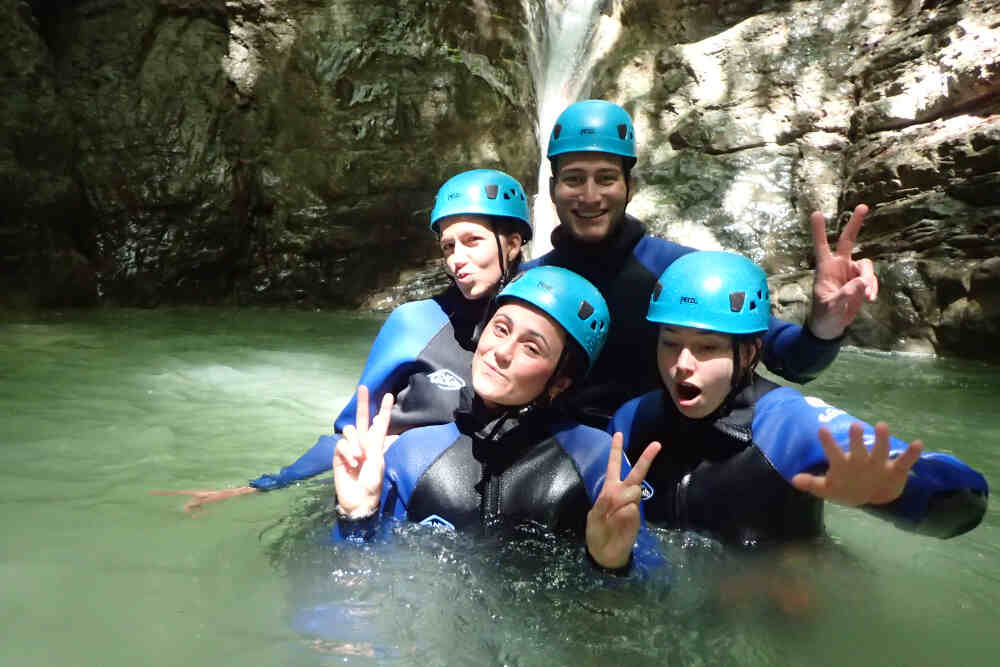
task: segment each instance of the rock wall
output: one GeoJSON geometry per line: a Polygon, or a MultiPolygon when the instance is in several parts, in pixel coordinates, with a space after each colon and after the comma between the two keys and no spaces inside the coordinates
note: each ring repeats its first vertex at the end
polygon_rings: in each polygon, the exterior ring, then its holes
{"type": "Polygon", "coordinates": [[[89,0],[33,3],[0,0],[0,37],[17,48],[0,73],[1,111],[0,187],[4,188],[2,276],[8,293],[51,304],[109,302],[144,305],[175,301],[296,302],[357,305],[374,289],[394,282],[400,270],[435,256],[425,219],[436,189],[448,176],[472,166],[502,167],[521,179],[530,179],[538,160],[532,125],[533,94],[522,44],[519,2],[425,0],[419,3],[298,0],[89,0]]]}
{"type": "Polygon", "coordinates": [[[834,240],[850,209],[862,201],[872,206],[856,255],[873,258],[883,288],[878,303],[866,309],[850,333],[850,342],[885,349],[1000,357],[1000,126],[1000,2],[981,0],[760,0],[634,1],[624,3],[622,48],[603,62],[596,77],[595,94],[620,102],[634,114],[642,147],[639,169],[645,185],[629,210],[654,223],[659,233],[702,247],[722,247],[747,253],[772,271],[779,312],[791,320],[805,317],[811,285],[812,250],[807,217],[815,209],[831,216],[830,235],[834,240]]]}
{"type": "MultiPolygon", "coordinates": [[[[425,226],[434,191],[445,178],[472,165],[504,168],[533,190],[538,161],[523,2],[512,0],[377,2],[352,0],[0,0],[0,36],[10,55],[0,67],[0,303],[155,305],[162,302],[299,303],[383,308],[441,286],[440,265],[425,226]]],[[[888,349],[1000,357],[1000,0],[614,0],[605,10],[622,9],[620,42],[595,73],[593,94],[618,101],[634,115],[640,140],[642,188],[629,209],[661,234],[700,247],[723,247],[747,253],[772,271],[778,311],[791,320],[806,316],[813,254],[806,220],[814,208],[828,213],[833,239],[857,202],[873,206],[856,254],[875,259],[883,293],[851,331],[851,343],[888,349]]]]}

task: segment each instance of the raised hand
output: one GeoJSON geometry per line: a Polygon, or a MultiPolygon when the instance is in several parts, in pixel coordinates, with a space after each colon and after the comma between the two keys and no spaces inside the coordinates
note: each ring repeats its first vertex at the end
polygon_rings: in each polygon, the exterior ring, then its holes
{"type": "Polygon", "coordinates": [[[602,567],[613,569],[623,567],[628,563],[640,526],[639,505],[642,493],[641,486],[653,460],[662,446],[657,442],[649,443],[625,480],[620,480],[623,443],[623,434],[617,431],[612,438],[606,475],[602,490],[594,505],[588,513],[586,527],[586,544],[591,557],[602,567]]]}
{"type": "Polygon", "coordinates": [[[854,320],[865,301],[872,302],[878,297],[878,283],[871,259],[852,260],[852,251],[864,219],[870,209],[861,203],[854,210],[838,241],[836,252],[831,252],[827,239],[825,217],[819,212],[814,212],[810,218],[816,258],[816,268],[814,278],[812,308],[808,323],[809,328],[816,337],[828,340],[839,337],[854,320]]]}
{"type": "Polygon", "coordinates": [[[355,424],[345,427],[335,450],[333,459],[334,481],[339,512],[350,518],[361,518],[372,514],[377,511],[380,500],[385,465],[384,452],[391,441],[386,438],[394,397],[388,393],[383,397],[379,411],[369,425],[369,396],[367,387],[360,385],[357,391],[357,403],[355,424]]]}
{"type": "Polygon", "coordinates": [[[191,496],[191,500],[186,503],[184,507],[185,511],[192,514],[201,509],[203,505],[227,499],[231,497],[252,493],[258,491],[253,487],[245,486],[235,488],[216,490],[158,490],[150,491],[152,495],[171,496],[180,495],[187,496],[191,496]]]}
{"type": "Polygon", "coordinates": [[[818,434],[830,466],[824,475],[796,474],[790,482],[797,489],[836,503],[849,506],[868,504],[876,505],[891,502],[901,495],[910,470],[919,458],[923,445],[919,440],[910,443],[904,453],[894,459],[890,459],[889,428],[885,421],[875,424],[875,442],[870,452],[863,444],[863,426],[856,422],[850,426],[849,452],[845,452],[836,442],[828,429],[821,427],[818,434]]]}

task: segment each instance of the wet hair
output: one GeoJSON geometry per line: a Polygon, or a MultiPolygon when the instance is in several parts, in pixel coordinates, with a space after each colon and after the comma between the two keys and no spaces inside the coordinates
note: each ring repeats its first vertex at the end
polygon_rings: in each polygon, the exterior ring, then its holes
{"type": "Polygon", "coordinates": [[[730,334],[733,348],[733,361],[732,394],[737,393],[751,382],[756,366],[760,363],[762,354],[762,347],[757,345],[757,341],[762,341],[762,333],[754,333],[750,334],[730,334]],[[748,361],[746,368],[742,369],[740,349],[745,345],[750,345],[753,350],[752,356],[748,361]]]}
{"type": "Polygon", "coordinates": [[[487,216],[491,223],[493,230],[498,242],[498,255],[501,262],[503,275],[501,279],[504,284],[517,274],[523,259],[523,247],[526,242],[521,229],[523,222],[515,219],[497,216],[487,216]],[[508,263],[503,255],[501,246],[499,242],[499,236],[509,237],[513,234],[518,234],[521,238],[522,246],[516,257],[508,263]]]}

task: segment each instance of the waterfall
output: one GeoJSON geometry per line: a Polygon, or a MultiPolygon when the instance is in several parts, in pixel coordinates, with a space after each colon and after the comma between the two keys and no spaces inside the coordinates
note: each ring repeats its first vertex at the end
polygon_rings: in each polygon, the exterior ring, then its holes
{"type": "Polygon", "coordinates": [[[622,0],[522,0],[529,27],[531,67],[537,102],[536,132],[541,152],[537,192],[532,209],[534,232],[532,255],[537,257],[551,249],[550,236],[552,230],[558,223],[555,211],[548,194],[550,166],[545,156],[551,130],[560,112],[573,102],[589,97],[592,67],[614,44],[620,29],[619,17],[622,0]]]}

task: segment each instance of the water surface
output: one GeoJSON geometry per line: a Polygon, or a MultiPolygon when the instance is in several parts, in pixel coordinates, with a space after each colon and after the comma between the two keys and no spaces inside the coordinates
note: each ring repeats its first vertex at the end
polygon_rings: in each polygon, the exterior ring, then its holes
{"type": "MultiPolygon", "coordinates": [[[[413,664],[619,664],[878,665],[995,664],[1000,601],[1000,520],[992,504],[982,526],[965,536],[945,542],[911,535],[858,511],[832,507],[826,512],[830,540],[817,548],[750,558],[731,553],[697,535],[664,531],[657,535],[674,564],[671,573],[609,585],[579,565],[575,546],[540,535],[489,544],[420,527],[401,527],[386,543],[363,549],[317,545],[329,522],[329,476],[279,492],[234,498],[191,517],[180,498],[150,496],[148,490],[236,486],[290,462],[325,432],[352,389],[381,318],[331,313],[192,309],[52,314],[0,324],[0,444],[4,450],[2,514],[3,664],[15,665],[413,664]],[[325,638],[302,634],[301,611],[318,608],[339,619],[344,634],[325,638]]],[[[995,481],[1000,475],[1000,429],[996,417],[1000,372],[980,363],[908,358],[848,351],[807,391],[868,420],[884,419],[904,438],[922,437],[928,448],[953,452],[995,481]]]]}

